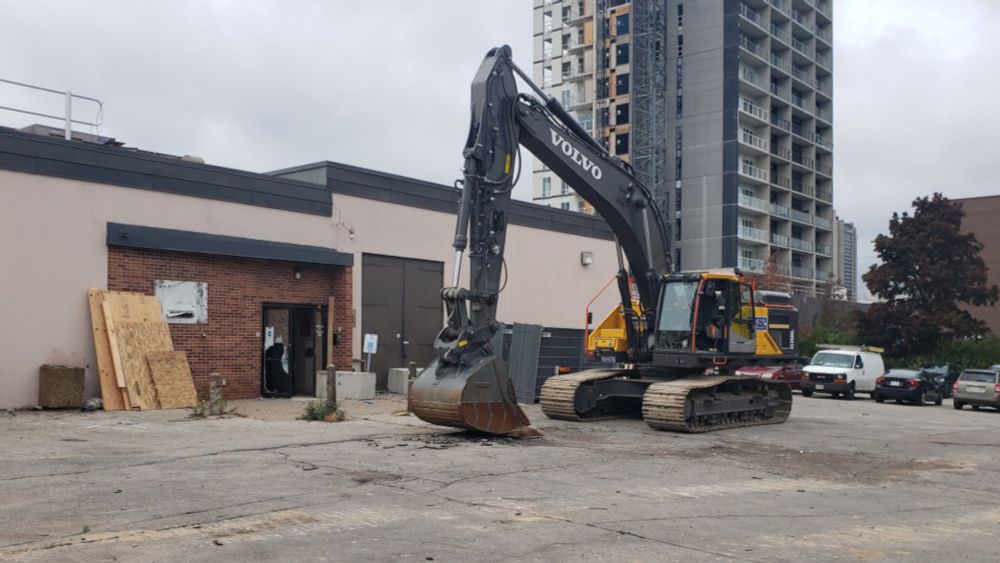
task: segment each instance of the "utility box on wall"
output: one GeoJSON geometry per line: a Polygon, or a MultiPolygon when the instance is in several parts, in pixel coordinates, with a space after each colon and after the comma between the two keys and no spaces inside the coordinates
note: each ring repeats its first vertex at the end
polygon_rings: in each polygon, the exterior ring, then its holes
{"type": "Polygon", "coordinates": [[[155,295],[159,298],[163,312],[164,319],[167,323],[180,324],[207,324],[207,283],[201,282],[185,281],[155,280],[154,285],[155,295]]]}

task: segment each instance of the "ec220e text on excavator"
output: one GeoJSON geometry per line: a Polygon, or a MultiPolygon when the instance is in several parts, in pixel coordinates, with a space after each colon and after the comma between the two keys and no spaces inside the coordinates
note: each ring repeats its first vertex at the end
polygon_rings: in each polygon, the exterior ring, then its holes
{"type": "Polygon", "coordinates": [[[791,393],[786,383],[732,375],[740,367],[792,359],[766,334],[757,329],[753,283],[738,272],[672,273],[666,224],[649,191],[633,174],[629,166],[611,155],[576,122],[555,99],[547,95],[512,62],[509,46],[490,50],[472,83],[472,118],[464,153],[464,174],[454,242],[455,261],[452,285],[441,289],[446,311],[446,325],[435,340],[437,358],[418,376],[411,389],[411,408],[420,419],[437,424],[494,433],[537,434],[517,402],[505,363],[490,343],[500,327],[495,315],[503,277],[507,215],[512,189],[519,173],[519,147],[525,147],[585,199],[613,230],[618,247],[619,269],[617,276],[627,351],[619,364],[548,378],[541,389],[541,408],[548,417],[580,421],[640,413],[650,427],[687,432],[700,432],[732,427],[776,423],[786,420],[791,408],[791,393]],[[464,250],[468,249],[470,288],[458,287],[464,250]],[[515,74],[529,85],[538,98],[518,92],[515,74]],[[634,304],[629,283],[633,283],[638,297],[634,304]]]}

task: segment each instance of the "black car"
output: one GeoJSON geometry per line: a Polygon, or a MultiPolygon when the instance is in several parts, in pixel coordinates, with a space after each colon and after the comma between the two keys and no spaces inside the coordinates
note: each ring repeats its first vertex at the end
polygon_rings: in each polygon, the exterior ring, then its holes
{"type": "Polygon", "coordinates": [[[943,393],[936,380],[935,375],[923,370],[901,369],[892,369],[877,379],[873,397],[877,402],[881,403],[888,399],[901,403],[905,400],[920,405],[931,402],[937,405],[942,405],[943,393]]]}
{"type": "Polygon", "coordinates": [[[922,370],[930,373],[941,389],[944,397],[947,398],[952,395],[953,385],[958,378],[959,373],[953,368],[952,364],[946,363],[939,363],[937,364],[929,363],[922,366],[922,370]]]}

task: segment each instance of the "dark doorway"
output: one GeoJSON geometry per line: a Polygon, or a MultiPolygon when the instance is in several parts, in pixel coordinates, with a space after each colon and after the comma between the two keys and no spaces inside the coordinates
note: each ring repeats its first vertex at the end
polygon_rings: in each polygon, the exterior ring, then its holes
{"type": "Polygon", "coordinates": [[[364,254],[362,261],[362,334],[378,334],[378,352],[373,356],[371,370],[376,373],[377,388],[386,388],[388,368],[407,366],[411,360],[421,367],[428,365],[434,357],[433,341],[443,325],[443,312],[440,291],[443,285],[443,263],[437,262],[364,254]]]}
{"type": "Polygon", "coordinates": [[[269,305],[263,305],[262,339],[264,344],[262,367],[262,395],[276,397],[290,397],[296,395],[315,396],[315,376],[317,370],[326,365],[326,308],[321,306],[303,305],[269,305]]]}

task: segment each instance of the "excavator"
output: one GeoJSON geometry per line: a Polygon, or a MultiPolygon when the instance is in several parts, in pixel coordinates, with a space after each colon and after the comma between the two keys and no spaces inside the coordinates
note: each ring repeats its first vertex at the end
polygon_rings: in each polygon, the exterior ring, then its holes
{"type": "Polygon", "coordinates": [[[414,381],[410,391],[410,410],[422,420],[435,424],[496,434],[539,435],[518,403],[513,386],[493,338],[502,327],[496,319],[496,309],[506,274],[504,256],[510,193],[520,174],[520,147],[525,147],[586,200],[613,230],[618,250],[617,282],[626,350],[615,364],[547,378],[541,390],[541,409],[550,418],[581,421],[640,415],[651,428],[693,432],[784,422],[791,411],[791,392],[786,383],[733,375],[738,368],[790,359],[790,355],[759,330],[753,283],[737,270],[695,273],[672,272],[666,223],[649,190],[636,177],[628,164],[613,156],[560,105],[513,63],[509,46],[491,49],[473,79],[470,128],[464,150],[463,178],[455,182],[461,189],[453,247],[455,251],[452,285],[441,289],[447,323],[435,339],[436,358],[414,381]],[[469,288],[459,287],[464,254],[468,248],[469,288]],[[538,96],[518,92],[516,76],[538,96]]]}

